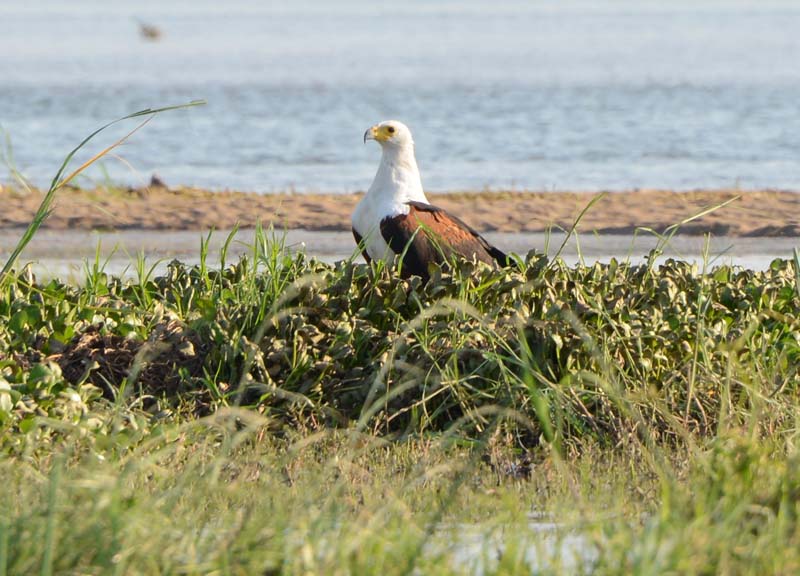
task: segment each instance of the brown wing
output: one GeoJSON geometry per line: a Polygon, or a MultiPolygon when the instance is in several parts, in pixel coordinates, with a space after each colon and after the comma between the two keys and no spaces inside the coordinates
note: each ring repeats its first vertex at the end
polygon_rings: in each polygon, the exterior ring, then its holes
{"type": "Polygon", "coordinates": [[[352,232],[356,242],[363,256],[368,264],[370,263],[371,259],[366,250],[366,246],[363,242],[363,237],[352,227],[352,232]]]}
{"type": "Polygon", "coordinates": [[[509,259],[504,253],[491,245],[473,229],[459,219],[440,208],[420,202],[409,202],[410,209],[409,214],[386,218],[380,224],[381,233],[392,251],[403,256],[403,275],[418,275],[425,279],[429,277],[428,264],[432,262],[442,263],[456,255],[470,259],[474,258],[490,264],[497,263],[503,266],[508,265],[509,259]]]}

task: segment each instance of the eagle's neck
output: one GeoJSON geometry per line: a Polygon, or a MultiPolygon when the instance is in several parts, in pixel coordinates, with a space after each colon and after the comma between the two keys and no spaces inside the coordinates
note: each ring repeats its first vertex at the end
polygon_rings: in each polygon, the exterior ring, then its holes
{"type": "Polygon", "coordinates": [[[393,214],[408,214],[408,201],[416,201],[428,203],[423,190],[420,175],[415,158],[413,144],[403,146],[396,146],[388,145],[383,147],[382,157],[374,180],[366,195],[375,197],[376,201],[393,214]]]}

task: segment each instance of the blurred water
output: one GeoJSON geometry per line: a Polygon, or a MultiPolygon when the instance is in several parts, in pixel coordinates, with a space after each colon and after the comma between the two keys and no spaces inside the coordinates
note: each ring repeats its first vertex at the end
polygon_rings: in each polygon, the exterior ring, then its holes
{"type": "MultiPolygon", "coordinates": [[[[140,185],[155,171],[169,183],[264,191],[288,190],[353,191],[368,187],[378,158],[377,146],[360,143],[364,130],[378,120],[398,117],[413,128],[424,182],[429,190],[515,188],[596,190],[641,187],[693,188],[727,186],[800,188],[800,4],[792,2],[610,0],[606,2],[410,1],[387,4],[370,1],[255,2],[87,0],[77,2],[2,0],[0,7],[0,121],[12,138],[16,165],[39,185],[51,177],[68,150],[103,122],[138,109],[205,97],[208,107],[160,115],[120,151],[125,162],[109,161],[91,177],[140,185]],[[159,26],[164,37],[156,43],[139,38],[138,20],[159,26]]],[[[124,132],[123,127],[101,140],[93,150],[124,132]]]]}

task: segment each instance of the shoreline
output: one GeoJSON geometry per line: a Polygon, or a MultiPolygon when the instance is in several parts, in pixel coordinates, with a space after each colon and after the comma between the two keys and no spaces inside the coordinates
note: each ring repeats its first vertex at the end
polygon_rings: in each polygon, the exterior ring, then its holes
{"type": "MultiPolygon", "coordinates": [[[[54,230],[92,230],[113,231],[132,230],[165,231],[252,228],[259,222],[279,230],[304,230],[312,232],[350,232],[350,213],[363,193],[334,194],[296,193],[265,194],[231,191],[215,192],[196,188],[152,186],[144,188],[105,188],[89,189],[65,188],[57,193],[53,211],[42,228],[54,230]]],[[[727,189],[678,192],[669,190],[610,191],[588,208],[577,229],[583,234],[628,235],[645,228],[660,231],[720,204],[728,204],[680,226],[680,234],[740,237],[800,237],[800,192],[781,190],[741,190],[727,189]]],[[[510,191],[456,192],[428,194],[431,202],[453,213],[482,233],[538,233],[570,229],[581,213],[601,192],[569,192],[510,191]]],[[[0,215],[0,229],[25,228],[41,201],[41,192],[24,193],[0,187],[0,200],[4,208],[0,215]]]]}
{"type": "MultiPolygon", "coordinates": [[[[163,273],[171,260],[176,259],[188,265],[197,265],[200,261],[201,238],[208,240],[208,261],[211,266],[219,265],[223,246],[230,230],[219,230],[210,235],[207,231],[193,230],[166,231],[132,230],[109,232],[45,229],[36,234],[21,256],[17,267],[21,268],[31,262],[35,275],[45,277],[56,277],[80,283],[84,279],[86,266],[92,266],[97,255],[105,272],[116,275],[134,275],[136,255],[142,255],[157,274],[163,273]]],[[[663,247],[663,253],[658,259],[659,264],[671,258],[698,264],[698,270],[719,265],[734,265],[753,270],[765,270],[774,258],[791,259],[795,245],[795,238],[713,236],[709,238],[679,234],[663,247]]],[[[567,264],[607,262],[612,258],[635,265],[645,262],[650,251],[658,245],[655,235],[643,233],[638,235],[608,235],[580,234],[566,242],[560,255],[567,264]]],[[[350,232],[336,231],[276,230],[275,235],[290,252],[302,251],[308,256],[330,263],[351,258],[362,261],[350,232]]],[[[543,233],[519,233],[487,232],[485,238],[505,251],[524,257],[531,250],[554,257],[565,238],[563,232],[543,233]]],[[[252,253],[254,230],[240,230],[228,247],[226,263],[235,262],[242,254],[252,253]]],[[[7,258],[19,238],[18,230],[0,230],[0,257],[7,258]]]]}

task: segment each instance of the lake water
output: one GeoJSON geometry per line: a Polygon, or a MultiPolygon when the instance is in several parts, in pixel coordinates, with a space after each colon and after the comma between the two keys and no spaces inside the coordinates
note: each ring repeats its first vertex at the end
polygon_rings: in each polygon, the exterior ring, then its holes
{"type": "MultiPolygon", "coordinates": [[[[32,261],[34,272],[42,278],[57,277],[77,283],[84,282],[86,267],[94,264],[96,254],[107,273],[129,277],[134,276],[136,256],[142,254],[158,275],[166,271],[169,261],[176,259],[191,265],[200,263],[200,238],[207,238],[207,233],[198,231],[172,231],[126,230],[111,232],[43,229],[39,231],[23,253],[19,266],[32,261]]],[[[560,256],[568,265],[607,263],[613,258],[636,265],[644,263],[649,252],[657,247],[658,239],[650,235],[586,235],[571,238],[559,252],[565,236],[556,232],[551,235],[538,233],[486,233],[487,239],[507,252],[525,255],[532,249],[551,257],[560,256]]],[[[696,236],[676,236],[664,248],[659,264],[670,257],[695,263],[699,272],[723,265],[733,265],[754,270],[766,270],[775,258],[791,259],[797,241],[793,238],[742,238],[712,237],[707,246],[704,238],[696,236]]],[[[290,251],[303,251],[310,256],[329,262],[355,257],[360,261],[350,232],[311,232],[303,230],[290,230],[276,233],[290,251]]],[[[252,254],[253,230],[241,230],[227,251],[228,263],[236,261],[241,254],[252,254]]],[[[210,237],[208,266],[219,266],[219,253],[230,231],[217,231],[210,237]]],[[[19,238],[18,230],[0,230],[0,262],[9,256],[19,238]]]]}
{"type": "MultiPolygon", "coordinates": [[[[360,141],[364,130],[378,120],[397,117],[413,128],[424,182],[429,190],[513,188],[598,190],[643,187],[693,188],[730,186],[800,188],[800,3],[789,1],[669,1],[625,0],[597,2],[407,0],[390,4],[371,1],[214,2],[210,1],[1,0],[0,5],[0,122],[12,138],[16,166],[38,185],[47,182],[68,150],[101,123],[135,110],[203,98],[208,106],[160,115],[120,151],[124,161],[109,160],[91,178],[141,185],[156,171],[168,183],[251,190],[352,191],[368,187],[378,159],[377,146],[360,141]],[[139,36],[138,21],[159,26],[162,40],[150,43],[139,36]]],[[[9,178],[0,166],[0,181],[9,178]]]]}

